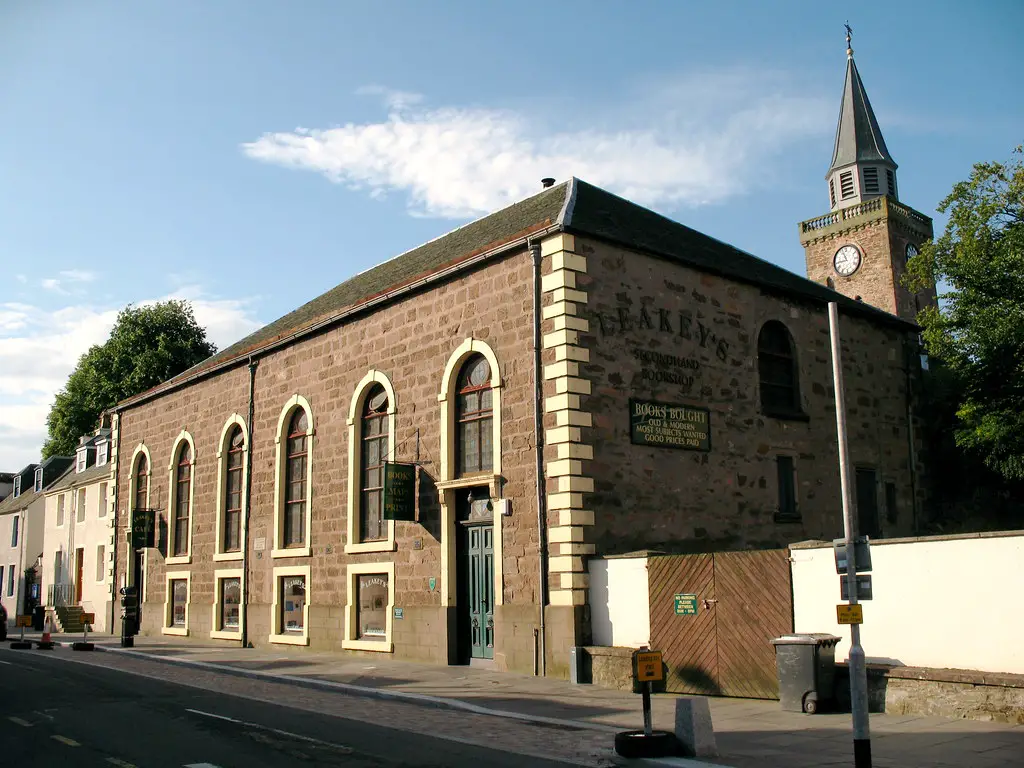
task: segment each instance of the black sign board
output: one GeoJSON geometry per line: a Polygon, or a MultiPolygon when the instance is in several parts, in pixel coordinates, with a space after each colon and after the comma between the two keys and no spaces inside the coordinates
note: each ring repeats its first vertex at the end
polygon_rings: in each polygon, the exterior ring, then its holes
{"type": "Polygon", "coordinates": [[[633,444],[655,447],[710,451],[710,413],[708,409],[681,405],[631,399],[629,403],[630,413],[630,439],[633,444]]]}
{"type": "Polygon", "coordinates": [[[150,548],[155,547],[155,510],[147,509],[133,509],[131,519],[131,540],[133,549],[150,548]]]}
{"type": "Polygon", "coordinates": [[[415,520],[416,496],[416,466],[413,464],[385,462],[384,467],[383,500],[383,520],[400,520],[411,521],[415,520]]]}

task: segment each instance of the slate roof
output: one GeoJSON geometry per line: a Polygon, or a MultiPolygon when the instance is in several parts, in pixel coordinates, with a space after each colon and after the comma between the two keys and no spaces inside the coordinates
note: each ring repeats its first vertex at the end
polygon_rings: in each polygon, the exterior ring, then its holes
{"type": "Polygon", "coordinates": [[[857,163],[883,162],[890,165],[895,169],[897,165],[889,153],[852,55],[848,57],[847,69],[832,160],[826,179],[837,169],[857,163]]]}
{"type": "Polygon", "coordinates": [[[917,329],[915,325],[866,304],[852,299],[590,184],[574,178],[450,232],[353,277],[165,383],[119,404],[119,409],[154,396],[221,367],[243,364],[248,355],[301,335],[360,311],[368,311],[397,290],[414,286],[418,281],[469,261],[472,257],[522,245],[528,235],[559,230],[595,237],[778,293],[819,304],[836,300],[845,312],[908,330],[917,329]]]}
{"type": "Polygon", "coordinates": [[[74,465],[52,484],[45,489],[45,493],[48,493],[80,487],[110,476],[113,465],[109,462],[99,466],[94,465],[77,474],[74,465]]]}
{"type": "Polygon", "coordinates": [[[14,497],[13,493],[7,496],[0,504],[0,515],[20,511],[25,509],[35,501],[43,498],[43,492],[38,493],[34,491],[34,486],[30,484],[27,491],[22,491],[18,497],[14,497]]]}

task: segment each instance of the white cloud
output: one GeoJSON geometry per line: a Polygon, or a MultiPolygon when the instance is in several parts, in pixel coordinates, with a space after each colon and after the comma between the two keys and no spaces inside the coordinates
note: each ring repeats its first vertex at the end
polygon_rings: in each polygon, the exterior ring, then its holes
{"type": "Polygon", "coordinates": [[[711,203],[756,190],[774,176],[770,164],[780,151],[831,130],[833,106],[826,98],[810,95],[787,75],[745,69],[695,75],[647,88],[624,103],[609,101],[597,110],[560,105],[557,129],[542,115],[479,107],[425,108],[408,95],[373,86],[362,91],[383,96],[391,109],[383,122],[269,133],[241,147],[249,158],[323,174],[330,180],[378,197],[395,190],[407,194],[412,214],[463,218],[494,210],[537,191],[541,177],[569,178],[572,174],[646,205],[667,209],[711,203]]]}
{"type": "Polygon", "coordinates": [[[40,284],[44,289],[63,295],[68,295],[67,291],[61,287],[61,281],[55,278],[47,278],[41,280],[40,284]]]}
{"type": "Polygon", "coordinates": [[[27,276],[19,273],[15,275],[18,282],[22,284],[27,284],[28,280],[27,276]]]}
{"type": "MultiPolygon", "coordinates": [[[[67,306],[55,311],[22,303],[0,303],[0,471],[16,471],[32,461],[38,461],[40,449],[46,434],[46,418],[56,393],[61,389],[80,358],[91,346],[105,341],[116,319],[118,307],[87,305],[67,306]]],[[[182,298],[190,300],[198,323],[207,329],[208,338],[222,349],[262,325],[254,317],[254,299],[226,299],[210,296],[196,285],[177,290],[170,296],[138,302],[141,306],[170,298],[182,298]]]]}
{"type": "Polygon", "coordinates": [[[60,276],[66,280],[73,282],[93,282],[96,278],[95,273],[89,271],[74,269],[70,270],[66,270],[59,272],[60,276]]]}
{"type": "Polygon", "coordinates": [[[402,110],[422,102],[424,98],[423,94],[391,89],[378,85],[367,85],[356,89],[356,95],[374,96],[379,97],[384,104],[391,110],[402,110]]]}

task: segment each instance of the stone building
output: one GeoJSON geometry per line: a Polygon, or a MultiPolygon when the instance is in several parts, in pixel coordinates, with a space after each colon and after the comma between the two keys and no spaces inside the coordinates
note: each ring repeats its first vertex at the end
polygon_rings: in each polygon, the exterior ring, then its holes
{"type": "Polygon", "coordinates": [[[913,382],[918,375],[917,328],[906,319],[796,275],[574,178],[423,245],[343,283],[178,377],[116,407],[112,418],[118,579],[142,586],[142,631],[246,643],[298,645],[443,663],[493,663],[500,669],[567,675],[569,648],[589,642],[587,557],[647,548],[682,552],[771,547],[802,539],[833,537],[842,531],[827,302],[840,304],[852,460],[856,464],[860,530],[877,536],[910,533],[919,503],[913,424],[913,382]],[[153,546],[128,547],[133,510],[152,510],[153,546]]]}

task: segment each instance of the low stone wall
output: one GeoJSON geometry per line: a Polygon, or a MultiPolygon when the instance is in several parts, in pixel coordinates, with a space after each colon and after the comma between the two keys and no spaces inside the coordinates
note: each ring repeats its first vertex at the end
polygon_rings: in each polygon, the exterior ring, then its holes
{"type": "Polygon", "coordinates": [[[999,674],[962,670],[906,667],[895,667],[888,671],[885,695],[885,712],[892,714],[907,714],[987,721],[1016,724],[1024,724],[1024,675],[999,674]]]}
{"type": "Polygon", "coordinates": [[[632,691],[632,655],[635,649],[623,647],[588,646],[584,648],[585,653],[581,681],[619,690],[632,691]]]}

